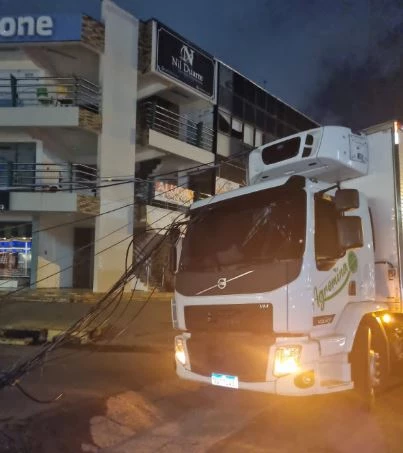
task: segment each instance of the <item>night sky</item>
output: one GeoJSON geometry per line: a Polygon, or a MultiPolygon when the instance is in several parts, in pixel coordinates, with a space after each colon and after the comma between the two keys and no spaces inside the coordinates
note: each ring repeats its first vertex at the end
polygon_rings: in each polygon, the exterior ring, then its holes
{"type": "MultiPolygon", "coordinates": [[[[201,2],[178,0],[114,0],[140,19],[157,18],[204,49],[235,68],[285,101],[321,121],[328,119],[341,122],[344,118],[352,120],[339,100],[351,78],[361,77],[357,96],[367,97],[363,88],[372,74],[367,71],[369,58],[377,66],[376,71],[384,84],[389,76],[395,78],[397,66],[403,67],[403,40],[393,39],[391,44],[379,44],[390,41],[390,31],[396,32],[403,23],[403,0],[287,0],[251,0],[235,2],[231,0],[205,0],[201,2]],[[344,67],[335,86],[335,80],[329,85],[329,80],[340,67],[344,67]],[[320,100],[327,104],[319,109],[320,100]],[[333,101],[330,90],[336,97],[333,101]]],[[[83,12],[97,18],[99,14],[99,0],[0,0],[0,14],[68,12],[83,12]]],[[[346,99],[347,105],[352,99],[346,99]]]]}

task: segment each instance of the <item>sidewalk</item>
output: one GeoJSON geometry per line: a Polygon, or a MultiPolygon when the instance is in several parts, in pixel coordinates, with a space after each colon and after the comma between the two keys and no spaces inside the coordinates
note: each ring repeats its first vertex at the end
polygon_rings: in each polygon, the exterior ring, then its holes
{"type": "MultiPolygon", "coordinates": [[[[90,311],[102,295],[94,295],[90,298],[81,297],[81,301],[79,302],[71,297],[72,302],[65,302],[66,294],[57,300],[52,292],[52,301],[37,301],[38,292],[35,293],[35,298],[23,298],[21,292],[18,299],[14,297],[0,299],[0,343],[15,344],[28,344],[49,341],[62,333],[90,311]]],[[[141,314],[141,319],[136,324],[136,336],[141,336],[160,333],[171,328],[170,302],[172,295],[168,293],[155,293],[141,314]]],[[[128,302],[129,295],[123,298],[111,320],[118,321],[115,330],[123,327],[135,316],[137,311],[148,298],[149,293],[139,292],[134,295],[132,302],[128,302]]],[[[88,342],[93,333],[91,325],[83,337],[83,342],[88,342]]],[[[98,336],[103,332],[97,331],[98,336]]]]}

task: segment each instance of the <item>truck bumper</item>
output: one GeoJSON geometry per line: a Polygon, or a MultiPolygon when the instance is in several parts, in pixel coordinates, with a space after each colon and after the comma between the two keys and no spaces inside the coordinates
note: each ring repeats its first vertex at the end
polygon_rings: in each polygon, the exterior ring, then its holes
{"type": "MultiPolygon", "coordinates": [[[[353,389],[353,384],[350,377],[350,365],[346,356],[339,354],[324,358],[320,358],[318,343],[313,340],[298,338],[299,343],[290,337],[285,340],[280,338],[268,351],[266,379],[258,382],[248,382],[238,379],[237,384],[238,389],[262,392],[279,395],[302,396],[324,394],[353,389]],[[298,371],[279,377],[273,374],[274,359],[278,348],[288,344],[301,346],[301,361],[298,371]]],[[[211,370],[207,373],[200,374],[193,371],[191,365],[192,359],[186,346],[186,342],[190,337],[190,333],[185,333],[176,337],[175,344],[179,341],[183,347],[182,363],[175,355],[177,376],[183,379],[196,381],[212,385],[212,372],[226,372],[222,370],[211,370]]],[[[228,369],[228,374],[235,375],[228,369]]]]}

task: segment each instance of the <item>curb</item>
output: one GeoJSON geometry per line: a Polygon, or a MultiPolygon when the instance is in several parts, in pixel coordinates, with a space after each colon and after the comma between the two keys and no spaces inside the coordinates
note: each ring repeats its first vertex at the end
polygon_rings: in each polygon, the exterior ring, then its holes
{"type": "MultiPolygon", "coordinates": [[[[24,346],[29,345],[39,345],[53,342],[66,331],[62,329],[34,328],[11,328],[2,328],[0,331],[0,344],[13,345],[20,345],[24,346]]],[[[68,341],[75,344],[87,344],[98,338],[103,333],[98,329],[94,329],[90,330],[85,330],[77,335],[71,335],[68,341]]]]}

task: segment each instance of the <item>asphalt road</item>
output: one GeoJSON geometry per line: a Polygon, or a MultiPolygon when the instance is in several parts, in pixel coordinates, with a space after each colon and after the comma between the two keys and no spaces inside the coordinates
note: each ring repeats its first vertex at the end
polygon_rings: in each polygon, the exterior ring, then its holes
{"type": "MultiPolygon", "coordinates": [[[[44,367],[27,376],[21,383],[36,397],[49,399],[64,391],[64,397],[52,405],[39,405],[27,399],[15,387],[0,391],[0,452],[61,453],[97,452],[102,453],[147,452],[195,452],[224,453],[240,452],[313,453],[350,453],[354,452],[403,453],[403,387],[397,387],[384,395],[373,412],[367,413],[347,394],[305,398],[288,398],[216,388],[178,380],[173,369],[172,350],[172,332],[167,323],[167,306],[161,305],[163,311],[149,319],[146,312],[141,321],[143,334],[139,336],[128,336],[126,344],[105,346],[100,348],[86,347],[59,350],[44,367]]],[[[34,353],[35,347],[0,346],[0,369],[6,368],[16,360],[34,353]]]]}

